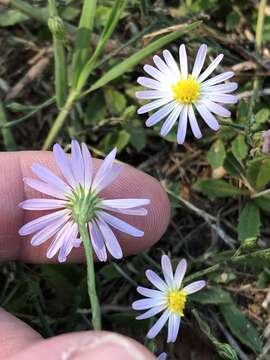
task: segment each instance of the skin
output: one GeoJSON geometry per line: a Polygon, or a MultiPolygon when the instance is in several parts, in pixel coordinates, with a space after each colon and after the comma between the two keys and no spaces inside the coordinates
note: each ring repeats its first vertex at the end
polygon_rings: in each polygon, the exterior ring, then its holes
{"type": "MultiPolygon", "coordinates": [[[[47,359],[54,360],[82,360],[87,359],[96,360],[110,359],[124,360],[135,359],[133,360],[155,359],[153,355],[141,345],[133,340],[118,334],[107,332],[81,332],[65,334],[45,340],[40,335],[27,325],[10,314],[0,309],[0,359],[23,360],[47,359]]],[[[22,210],[17,206],[21,201],[35,197],[41,197],[41,194],[25,186],[22,180],[25,176],[35,177],[31,170],[31,164],[36,163],[45,165],[61,177],[54,162],[51,152],[17,152],[0,154],[0,207],[1,211],[0,222],[0,262],[15,260],[33,263],[57,262],[57,259],[48,260],[45,256],[48,242],[38,247],[31,247],[28,237],[20,237],[17,230],[27,222],[38,217],[41,213],[22,210]]],[[[136,239],[121,233],[115,232],[120,242],[125,255],[135,254],[151,246],[158,241],[167,228],[170,216],[170,207],[167,195],[158,182],[146,174],[126,165],[124,170],[120,177],[101,194],[107,198],[147,198],[151,200],[146,217],[120,216],[125,220],[144,231],[144,237],[136,239]]],[[[73,250],[68,259],[73,262],[80,262],[84,261],[83,248],[73,250]]],[[[100,164],[100,160],[94,160],[95,172],[100,164]]]]}

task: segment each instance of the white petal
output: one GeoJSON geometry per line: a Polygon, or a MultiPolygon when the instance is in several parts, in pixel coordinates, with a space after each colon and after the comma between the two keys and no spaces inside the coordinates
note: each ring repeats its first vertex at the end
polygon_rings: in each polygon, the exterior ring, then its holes
{"type": "Polygon", "coordinates": [[[100,178],[100,181],[96,183],[95,191],[98,193],[104,189],[108,186],[118,178],[122,172],[124,168],[124,165],[116,164],[112,166],[112,168],[102,177],[104,178],[100,178]]]}
{"type": "Polygon", "coordinates": [[[179,50],[179,51],[180,69],[182,78],[185,79],[189,78],[188,77],[188,62],[187,57],[186,48],[184,44],[181,44],[179,50]]]}
{"type": "Polygon", "coordinates": [[[164,326],[167,321],[169,317],[170,313],[167,309],[162,315],[152,327],[147,334],[147,337],[151,339],[152,339],[158,335],[158,334],[164,326]]]}
{"type": "Polygon", "coordinates": [[[194,138],[200,139],[202,136],[202,134],[200,129],[194,112],[193,107],[194,106],[190,105],[188,107],[188,115],[189,121],[193,134],[196,137],[194,138]]]}
{"type": "Polygon", "coordinates": [[[82,153],[84,165],[84,185],[86,190],[89,190],[91,186],[93,173],[93,161],[90,153],[86,144],[84,142],[82,145],[82,153]]]}
{"type": "Polygon", "coordinates": [[[143,320],[154,316],[159,313],[167,307],[164,305],[158,305],[160,306],[156,306],[148,310],[142,314],[136,317],[137,320],[143,320]]]}
{"type": "Polygon", "coordinates": [[[149,199],[132,199],[126,198],[128,199],[113,199],[103,200],[101,204],[106,206],[109,207],[121,209],[129,209],[138,207],[151,204],[149,199]]]}
{"type": "Polygon", "coordinates": [[[187,261],[184,259],[182,259],[177,266],[174,277],[174,285],[177,290],[180,289],[182,282],[186,272],[187,266],[187,261]]]}
{"type": "Polygon", "coordinates": [[[156,124],[169,114],[174,108],[178,106],[179,105],[175,102],[177,101],[172,101],[150,116],[146,122],[146,126],[148,127],[152,126],[156,124]]]}
{"type": "Polygon", "coordinates": [[[137,292],[146,297],[155,298],[162,298],[166,300],[166,297],[163,292],[159,290],[155,290],[143,287],[137,287],[137,292]]]}
{"type": "Polygon", "coordinates": [[[198,78],[197,80],[201,82],[205,80],[217,67],[222,60],[224,56],[223,54],[219,54],[214,60],[207,68],[198,78]]]}
{"type": "Polygon", "coordinates": [[[102,205],[99,205],[99,206],[101,209],[110,211],[118,213],[127,215],[142,216],[146,216],[148,212],[147,209],[143,208],[127,209],[120,209],[106,206],[102,205]]]}
{"type": "Polygon", "coordinates": [[[142,99],[156,99],[160,98],[171,97],[171,95],[169,92],[154,90],[147,90],[145,91],[137,91],[135,94],[137,98],[142,99]]]}
{"type": "Polygon", "coordinates": [[[132,303],[132,308],[135,310],[144,310],[157,306],[163,306],[164,300],[160,298],[148,298],[144,299],[138,300],[132,303]]]}
{"type": "Polygon", "coordinates": [[[168,328],[168,332],[167,343],[174,342],[176,341],[179,330],[181,318],[178,315],[174,314],[170,314],[169,319],[168,328]]]}
{"type": "Polygon", "coordinates": [[[201,280],[193,282],[192,283],[183,288],[183,292],[184,291],[189,295],[199,291],[204,287],[205,287],[206,283],[204,280],[201,280]]]}
{"type": "Polygon", "coordinates": [[[165,136],[169,133],[172,128],[177,120],[181,111],[183,107],[183,105],[179,105],[174,108],[174,109],[168,117],[162,126],[160,133],[160,135],[164,137],[165,136]]]}
{"type": "Polygon", "coordinates": [[[166,83],[166,75],[164,74],[153,66],[151,65],[145,65],[143,68],[145,72],[151,76],[158,81],[165,81],[166,83]]]}
{"type": "Polygon", "coordinates": [[[233,104],[237,102],[238,100],[236,95],[224,94],[209,94],[209,99],[215,102],[223,103],[228,104],[233,104]]]}
{"type": "Polygon", "coordinates": [[[143,86],[147,88],[148,88],[160,91],[165,91],[164,86],[162,83],[155,80],[151,79],[147,77],[139,77],[137,80],[138,83],[143,86]]]}
{"type": "Polygon", "coordinates": [[[25,177],[26,178],[23,178],[24,183],[30,187],[40,192],[49,196],[58,198],[59,199],[66,199],[66,196],[64,192],[58,188],[39,180],[25,177]]]}
{"type": "Polygon", "coordinates": [[[68,228],[63,239],[63,243],[61,247],[58,255],[58,259],[60,263],[62,263],[66,261],[67,257],[70,253],[73,248],[73,241],[77,238],[78,232],[78,227],[76,223],[73,223],[70,228],[68,228]]]}
{"type": "Polygon", "coordinates": [[[171,97],[162,98],[162,99],[155,100],[145,105],[144,105],[138,109],[137,113],[139,114],[143,114],[149,112],[166,104],[172,101],[173,99],[172,95],[171,97]]]}
{"type": "Polygon", "coordinates": [[[136,228],[124,221],[119,219],[116,217],[110,214],[103,211],[99,211],[98,210],[97,215],[110,225],[120,231],[135,237],[142,237],[144,234],[144,232],[136,228]]]}
{"type": "Polygon", "coordinates": [[[65,202],[67,201],[52,199],[43,199],[45,198],[35,199],[34,198],[26,200],[19,204],[19,208],[20,207],[26,210],[50,210],[59,209],[65,207],[67,203],[65,202]]]}
{"type": "Polygon", "coordinates": [[[216,93],[230,93],[234,91],[238,88],[238,84],[235,82],[230,82],[228,83],[227,83],[216,85],[205,86],[203,89],[203,93],[213,92],[216,93]]]}
{"type": "Polygon", "coordinates": [[[204,64],[205,59],[207,52],[207,45],[203,44],[202,44],[199,49],[197,53],[193,68],[192,73],[193,76],[196,80],[199,75],[204,64]]]}
{"type": "Polygon", "coordinates": [[[173,72],[168,66],[159,56],[155,55],[153,58],[153,60],[155,64],[161,72],[165,74],[169,79],[170,81],[175,82],[175,76],[173,72]]]}
{"type": "Polygon", "coordinates": [[[75,179],[77,184],[82,184],[80,185],[84,186],[84,163],[80,146],[78,142],[74,140],[72,140],[71,145],[71,150],[72,148],[71,155],[71,166],[74,178],[75,179]]]}
{"type": "Polygon", "coordinates": [[[166,283],[160,277],[160,276],[153,271],[151,270],[147,270],[145,274],[146,274],[147,279],[157,288],[161,291],[165,292],[166,291],[168,290],[168,287],[166,283]]]}
{"type": "Polygon", "coordinates": [[[178,144],[183,144],[185,140],[186,136],[187,128],[187,117],[188,107],[186,104],[183,108],[182,112],[181,112],[178,126],[177,135],[177,140],[178,144]]]}
{"type": "Polygon", "coordinates": [[[230,71],[226,72],[225,72],[213,77],[206,81],[202,83],[201,88],[202,91],[207,85],[208,88],[208,86],[217,84],[229,79],[234,76],[234,72],[230,71]]]}
{"type": "Polygon", "coordinates": [[[168,285],[169,289],[171,287],[173,287],[174,279],[171,262],[169,257],[167,255],[163,255],[161,259],[161,261],[162,269],[165,280],[168,285]]]}
{"type": "Polygon", "coordinates": [[[38,246],[43,243],[49,239],[67,222],[67,219],[64,215],[63,217],[50,224],[46,227],[41,230],[32,237],[31,241],[31,245],[34,246],[38,246]]]}
{"type": "Polygon", "coordinates": [[[95,221],[92,221],[92,222],[88,224],[89,231],[93,248],[99,260],[105,262],[107,259],[107,254],[105,245],[104,241],[103,236],[100,231],[95,221]]]}
{"type": "Polygon", "coordinates": [[[224,107],[218,104],[213,102],[210,100],[205,100],[204,102],[206,107],[212,112],[217,115],[225,117],[229,117],[231,116],[231,112],[224,107]]]}
{"type": "Polygon", "coordinates": [[[46,256],[50,259],[54,257],[59,250],[63,243],[65,238],[66,233],[71,227],[72,223],[69,221],[59,230],[54,239],[51,243],[47,251],[46,256]]]}
{"type": "Polygon", "coordinates": [[[123,255],[122,250],[116,237],[113,232],[107,224],[101,219],[96,221],[102,234],[105,242],[106,247],[110,253],[114,258],[119,259],[123,257],[123,255]]]}
{"type": "Polygon", "coordinates": [[[175,82],[177,82],[180,78],[181,77],[179,68],[172,55],[170,51],[166,50],[164,50],[163,53],[163,55],[167,65],[173,73],[175,77],[175,82]]]}
{"type": "Polygon", "coordinates": [[[73,175],[71,167],[70,161],[67,157],[67,156],[59,144],[55,144],[53,147],[53,151],[55,160],[62,174],[70,185],[71,185],[72,188],[76,187],[76,181],[73,175]]]}
{"type": "Polygon", "coordinates": [[[217,120],[216,119],[207,108],[205,105],[196,105],[196,107],[198,111],[202,117],[203,119],[210,128],[216,131],[218,130],[220,126],[217,120]]]}

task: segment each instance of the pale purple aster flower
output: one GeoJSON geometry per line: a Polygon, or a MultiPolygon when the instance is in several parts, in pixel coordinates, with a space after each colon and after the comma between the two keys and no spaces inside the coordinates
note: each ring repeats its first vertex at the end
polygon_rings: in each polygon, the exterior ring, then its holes
{"type": "Polygon", "coordinates": [[[138,286],[137,291],[147,298],[133,302],[132,307],[135,310],[148,310],[136,318],[137,320],[141,320],[149,318],[161,312],[163,312],[161,316],[148,332],[147,337],[151,339],[157,336],[168,320],[168,331],[167,342],[175,342],[178,334],[181,320],[181,317],[184,316],[184,312],[187,296],[200,290],[207,284],[204,280],[196,281],[182,288],[182,283],[187,267],[187,263],[185,259],[181,260],[178,265],[174,274],[173,273],[172,267],[170,259],[167,255],[163,255],[161,259],[161,263],[164,280],[152,270],[146,270],[146,278],[158,289],[156,290],[138,286]]]}
{"type": "Polygon", "coordinates": [[[262,137],[263,135],[263,139],[264,141],[262,147],[262,152],[266,154],[270,154],[270,130],[266,130],[268,131],[264,131],[262,137]]]}
{"type": "Polygon", "coordinates": [[[216,118],[213,114],[224,117],[229,117],[232,113],[220,104],[232,104],[237,102],[237,96],[230,94],[236,90],[238,86],[236,82],[228,83],[223,83],[235,75],[232,71],[225,72],[206,80],[213,72],[217,67],[223,58],[222,54],[218,55],[206,69],[202,72],[207,52],[207,45],[203,44],[199,48],[191,73],[189,70],[186,48],[183,44],[179,47],[180,69],[169,50],[163,50],[163,59],[156,55],[153,58],[155,66],[149,65],[144,65],[144,71],[151,77],[138,77],[138,83],[148,89],[136,92],[136,96],[140,99],[153,101],[139,108],[138,114],[144,114],[157,109],[146,121],[146,125],[149,127],[154,125],[165,119],[160,132],[161,136],[166,136],[178,119],[177,141],[180,145],[184,143],[186,135],[188,122],[195,137],[200,139],[202,135],[194,110],[196,110],[210,128],[216,131],[220,126],[216,118]]]}
{"type": "Polygon", "coordinates": [[[26,224],[18,231],[21,236],[32,235],[31,244],[37,246],[51,239],[50,245],[47,251],[47,257],[52,258],[58,253],[58,262],[64,262],[74,246],[79,248],[81,241],[78,226],[79,216],[83,215],[88,228],[93,248],[99,260],[107,261],[107,250],[115,258],[120,259],[123,255],[118,241],[112,229],[115,229],[135,237],[142,237],[145,233],[112,214],[113,213],[124,214],[134,216],[146,216],[147,210],[143,207],[151,202],[147,199],[135,199],[131,198],[119,199],[103,199],[100,192],[112,183],[120,174],[123,169],[123,165],[115,164],[116,149],[112,150],[104,160],[94,177],[93,172],[93,166],[91,154],[85,144],[79,145],[78,141],[72,141],[71,147],[72,151],[70,157],[66,155],[62,148],[58,144],[54,145],[53,151],[55,160],[64,180],[57,176],[47,168],[38,164],[32,164],[32,170],[39,179],[23,178],[26,185],[52,198],[40,198],[23,201],[19,206],[27,210],[53,210],[53,212],[38,218],[26,224]]]}
{"type": "Polygon", "coordinates": [[[157,358],[157,360],[166,360],[167,358],[167,354],[164,352],[160,354],[157,358]]]}

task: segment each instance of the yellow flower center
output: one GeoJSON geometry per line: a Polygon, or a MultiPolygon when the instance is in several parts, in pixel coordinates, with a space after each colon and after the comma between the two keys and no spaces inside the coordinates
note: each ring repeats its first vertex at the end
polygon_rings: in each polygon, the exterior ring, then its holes
{"type": "Polygon", "coordinates": [[[197,99],[199,95],[200,89],[200,83],[196,81],[192,75],[188,75],[188,79],[183,79],[179,80],[176,84],[172,85],[172,89],[174,98],[178,102],[186,104],[190,104],[194,103],[197,99]]]}
{"type": "Polygon", "coordinates": [[[186,295],[185,291],[181,290],[182,291],[170,291],[167,296],[167,305],[170,311],[180,316],[184,316],[183,309],[184,311],[186,301],[187,293],[186,295]]]}

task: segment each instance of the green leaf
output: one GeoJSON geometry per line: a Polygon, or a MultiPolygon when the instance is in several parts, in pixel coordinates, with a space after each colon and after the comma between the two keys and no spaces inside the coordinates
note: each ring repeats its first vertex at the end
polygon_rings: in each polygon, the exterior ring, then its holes
{"type": "Polygon", "coordinates": [[[197,302],[203,304],[213,304],[211,305],[224,304],[231,303],[232,301],[230,294],[227,292],[218,287],[214,287],[216,288],[206,289],[204,290],[190,295],[189,300],[197,302]]]}
{"type": "Polygon", "coordinates": [[[75,88],[79,93],[84,86],[94,67],[103,49],[113,32],[119,21],[127,2],[127,0],[116,0],[111,10],[110,15],[102,33],[93,55],[91,57],[84,65],[81,72],[77,84],[73,83],[73,88],[77,87],[75,88]]]}
{"type": "Polygon", "coordinates": [[[236,159],[240,161],[247,157],[248,151],[248,147],[245,141],[245,137],[242,135],[238,135],[234,140],[232,143],[232,152],[236,159]]]}
{"type": "Polygon", "coordinates": [[[84,121],[85,125],[96,125],[100,122],[106,117],[107,111],[106,104],[103,92],[101,91],[97,91],[96,93],[92,94],[88,101],[85,113],[85,116],[84,121]]]}
{"type": "Polygon", "coordinates": [[[270,114],[270,110],[267,108],[262,108],[257,114],[256,112],[255,119],[256,123],[258,124],[262,124],[266,122],[267,121],[268,121],[270,114]]]}
{"type": "MultiPolygon", "coordinates": [[[[16,149],[16,143],[11,129],[9,128],[5,128],[3,127],[1,130],[3,139],[4,141],[5,149],[8,151],[15,151],[16,149]]],[[[8,124],[5,110],[4,105],[0,98],[0,126],[3,126],[7,124],[8,124]]]]}
{"type": "Polygon", "coordinates": [[[186,33],[192,31],[200,25],[202,21],[198,21],[188,25],[184,26],[182,30],[175,31],[156,40],[144,47],[144,48],[120,63],[111,69],[106,73],[96,82],[86,91],[88,92],[93,91],[105,85],[123,74],[139,63],[144,59],[169,43],[177,39],[186,33]]]}
{"type": "Polygon", "coordinates": [[[221,179],[203,179],[199,181],[195,184],[195,188],[202,192],[204,194],[210,197],[226,197],[237,196],[246,195],[247,191],[243,189],[240,189],[221,179]]]}
{"type": "Polygon", "coordinates": [[[224,162],[224,167],[228,173],[229,174],[233,176],[240,176],[244,173],[244,169],[243,167],[235,157],[232,152],[229,152],[226,157],[225,161],[224,162]]]}
{"type": "Polygon", "coordinates": [[[79,27],[77,31],[74,50],[73,52],[72,65],[72,79],[73,89],[75,88],[82,69],[85,64],[87,60],[94,23],[95,14],[96,8],[96,4],[97,0],[83,0],[83,6],[79,24],[79,27]]]}
{"type": "Polygon", "coordinates": [[[24,15],[24,14],[17,10],[10,9],[5,11],[1,14],[0,15],[0,27],[5,27],[12,26],[16,25],[16,24],[26,20],[29,19],[28,16],[24,15]]]}
{"type": "Polygon", "coordinates": [[[123,130],[116,132],[107,134],[100,144],[101,147],[104,152],[107,153],[113,149],[115,147],[117,148],[118,152],[121,152],[126,146],[129,142],[130,136],[130,134],[124,130],[123,130]]]}
{"type": "Polygon", "coordinates": [[[260,211],[259,209],[254,202],[250,202],[245,205],[245,206],[241,212],[237,229],[238,231],[238,239],[241,241],[245,241],[246,239],[253,238],[257,238],[260,234],[261,221],[260,220],[260,211]]]}
{"type": "Polygon", "coordinates": [[[105,89],[105,96],[107,107],[107,108],[111,114],[118,116],[122,115],[126,107],[127,102],[125,96],[120,92],[111,88],[107,88],[109,89],[105,89]]]}
{"type": "Polygon", "coordinates": [[[270,212],[270,196],[263,196],[259,197],[254,200],[257,206],[261,209],[267,212],[270,212]]]}
{"type": "Polygon", "coordinates": [[[270,179],[270,158],[266,156],[262,156],[262,157],[249,161],[247,165],[247,177],[249,181],[254,185],[257,190],[261,190],[262,189],[269,183],[270,179]]]}
{"type": "Polygon", "coordinates": [[[228,327],[235,337],[249,348],[253,350],[256,353],[261,353],[263,345],[261,340],[256,330],[252,324],[246,317],[241,310],[237,308],[234,304],[227,304],[225,305],[220,305],[220,309],[223,316],[228,327]]]}
{"type": "Polygon", "coordinates": [[[207,157],[208,161],[212,168],[219,168],[219,167],[223,166],[224,160],[226,156],[226,153],[224,144],[222,140],[220,139],[219,139],[213,143],[207,154],[207,157]]]}

